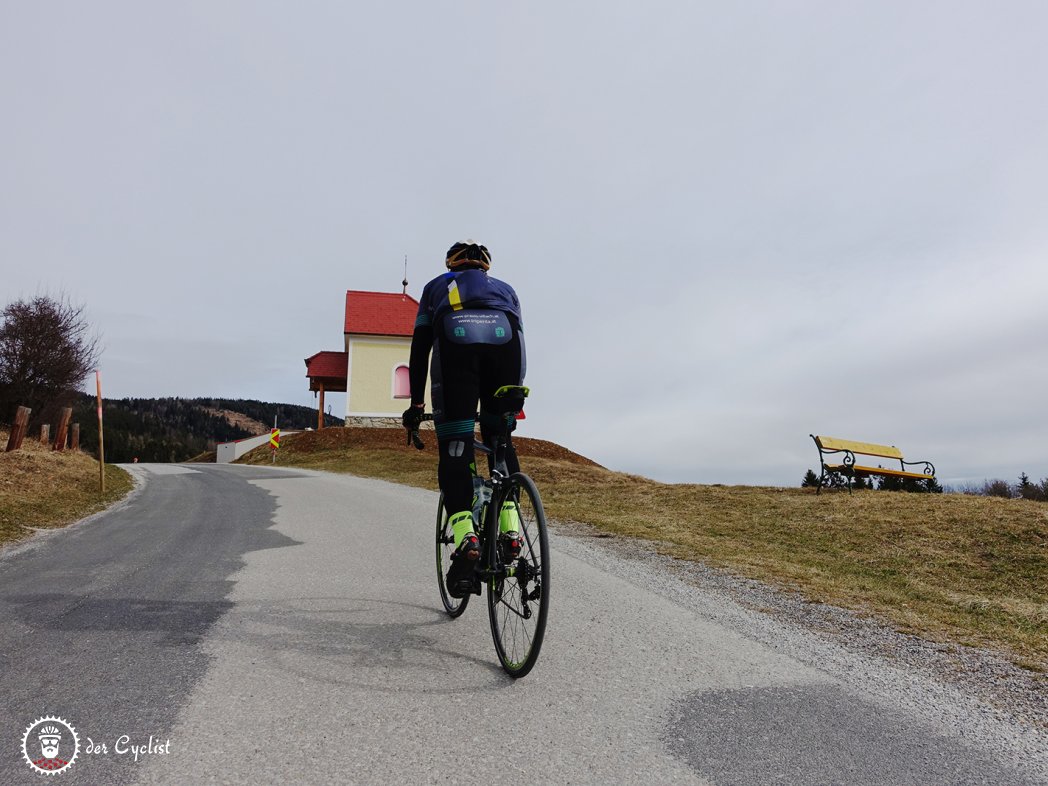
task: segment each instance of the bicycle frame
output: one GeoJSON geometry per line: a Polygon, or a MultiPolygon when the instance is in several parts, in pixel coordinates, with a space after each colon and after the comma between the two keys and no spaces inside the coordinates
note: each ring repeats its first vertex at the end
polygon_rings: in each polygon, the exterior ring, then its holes
{"type": "MultiPolygon", "coordinates": [[[[532,479],[522,472],[509,472],[507,456],[512,443],[510,429],[512,413],[507,413],[506,427],[486,431],[484,440],[473,436],[474,453],[486,456],[490,470],[486,475],[472,467],[474,496],[473,507],[474,525],[482,554],[474,561],[468,583],[457,578],[454,594],[445,581],[454,555],[450,550],[454,540],[443,495],[438,505],[435,540],[437,576],[444,609],[453,620],[462,614],[471,595],[481,595],[486,583],[488,615],[497,655],[504,669],[516,679],[530,672],[538,657],[544,634],[549,605],[549,547],[545,517],[538,491],[532,479]],[[507,523],[506,530],[513,536],[503,536],[502,524],[507,523]]],[[[408,443],[419,449],[425,448],[416,429],[409,428],[408,443]]],[[[527,392],[525,388],[505,388],[512,393],[527,392]]],[[[421,420],[432,420],[431,414],[421,420]]]]}
{"type": "Polygon", "coordinates": [[[483,564],[477,566],[476,573],[482,582],[494,579],[503,579],[515,575],[516,566],[500,566],[497,553],[498,527],[498,513],[494,502],[500,498],[500,492],[505,481],[509,476],[505,456],[507,440],[500,435],[496,439],[496,444],[494,450],[478,440],[474,440],[474,451],[494,456],[493,467],[488,478],[483,479],[483,484],[490,488],[491,496],[484,512],[484,520],[479,522],[484,546],[484,555],[483,564]]]}
{"type": "MultiPolygon", "coordinates": [[[[508,435],[500,433],[494,437],[495,444],[493,448],[474,438],[474,448],[475,452],[493,456],[492,468],[488,478],[482,478],[483,484],[489,488],[491,493],[490,500],[484,513],[483,520],[477,522],[484,555],[474,570],[481,583],[515,577],[521,564],[501,564],[497,553],[499,529],[499,511],[493,502],[500,498],[500,491],[510,475],[506,460],[506,452],[509,442],[508,435]]],[[[416,430],[408,434],[408,442],[420,450],[424,446],[416,430]]],[[[522,535],[528,542],[529,548],[533,548],[530,535],[526,530],[522,535]]],[[[432,415],[427,413],[422,420],[432,420],[432,415]]],[[[526,618],[531,616],[525,604],[526,618]]],[[[476,419],[479,423],[479,414],[476,419]]]]}

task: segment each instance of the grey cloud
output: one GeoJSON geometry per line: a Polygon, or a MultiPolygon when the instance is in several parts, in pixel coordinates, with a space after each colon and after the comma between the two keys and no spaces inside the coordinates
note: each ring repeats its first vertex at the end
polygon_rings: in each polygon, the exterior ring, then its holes
{"type": "Polygon", "coordinates": [[[58,286],[87,303],[106,338],[106,380],[113,395],[227,395],[310,403],[300,358],[341,344],[342,295],[347,288],[398,291],[405,253],[413,292],[439,271],[443,249],[464,235],[482,238],[496,254],[493,273],[515,284],[524,301],[533,399],[522,432],[562,442],[614,467],[676,480],[794,484],[812,462],[811,430],[891,443],[933,459],[947,477],[1048,475],[1047,434],[1034,417],[1045,390],[1044,252],[1048,244],[1048,116],[1038,79],[1048,68],[1040,34],[1048,17],[1042,4],[797,3],[760,6],[664,2],[509,6],[467,2],[404,9],[317,3],[291,9],[278,3],[182,4],[158,8],[103,2],[61,9],[25,3],[9,13],[0,34],[0,147],[0,242],[6,298],[58,286]]]}

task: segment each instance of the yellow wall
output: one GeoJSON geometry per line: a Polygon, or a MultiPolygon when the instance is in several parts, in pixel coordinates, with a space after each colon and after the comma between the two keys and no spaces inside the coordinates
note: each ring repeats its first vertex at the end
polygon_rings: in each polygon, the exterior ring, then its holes
{"type": "MultiPolygon", "coordinates": [[[[409,405],[410,399],[393,399],[393,376],[395,367],[401,364],[408,365],[410,352],[410,338],[380,338],[357,336],[350,336],[348,340],[349,364],[349,378],[347,402],[347,416],[358,415],[378,415],[399,416],[409,405]]],[[[427,389],[426,403],[429,412],[429,397],[427,389]]]]}

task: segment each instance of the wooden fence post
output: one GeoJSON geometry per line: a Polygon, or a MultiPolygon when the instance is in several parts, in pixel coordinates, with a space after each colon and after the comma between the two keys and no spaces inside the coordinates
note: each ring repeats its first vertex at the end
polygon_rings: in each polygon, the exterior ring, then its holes
{"type": "Polygon", "coordinates": [[[20,448],[28,426],[28,422],[31,409],[23,406],[19,406],[15,418],[10,435],[6,451],[9,452],[20,448]]]}
{"type": "Polygon", "coordinates": [[[25,437],[27,433],[30,415],[32,410],[27,407],[20,407],[19,412],[16,416],[16,422],[18,426],[18,431],[17,440],[15,445],[15,449],[21,449],[25,437]]]}
{"type": "Polygon", "coordinates": [[[80,433],[80,427],[79,423],[73,423],[71,429],[71,449],[74,451],[79,451],[80,433]]]}
{"type": "Polygon", "coordinates": [[[68,428],[72,413],[72,408],[62,408],[61,413],[60,420],[52,450],[57,451],[63,451],[66,447],[68,428]]]}
{"type": "Polygon", "coordinates": [[[49,424],[41,424],[40,442],[42,445],[46,445],[50,444],[49,438],[50,428],[49,424]]]}

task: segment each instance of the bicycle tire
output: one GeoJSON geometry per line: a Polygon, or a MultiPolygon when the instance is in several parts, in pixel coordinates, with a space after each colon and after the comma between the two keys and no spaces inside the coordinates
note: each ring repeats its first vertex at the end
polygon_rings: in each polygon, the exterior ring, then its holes
{"type": "Polygon", "coordinates": [[[436,568],[438,585],[443,606],[447,614],[452,618],[456,618],[464,612],[468,604],[469,599],[468,595],[462,598],[454,598],[448,593],[445,581],[446,574],[451,563],[451,555],[454,549],[454,538],[448,523],[448,518],[444,504],[444,496],[441,492],[438,503],[436,525],[436,568]]]}
{"type": "Polygon", "coordinates": [[[501,510],[502,503],[511,499],[517,501],[521,526],[521,544],[519,556],[512,564],[515,574],[502,579],[491,579],[488,583],[488,603],[490,624],[496,651],[503,669],[512,677],[519,678],[528,674],[537,662],[543,641],[550,600],[550,555],[546,521],[540,496],[533,481],[524,473],[515,473],[505,481],[495,511],[501,510]]]}

